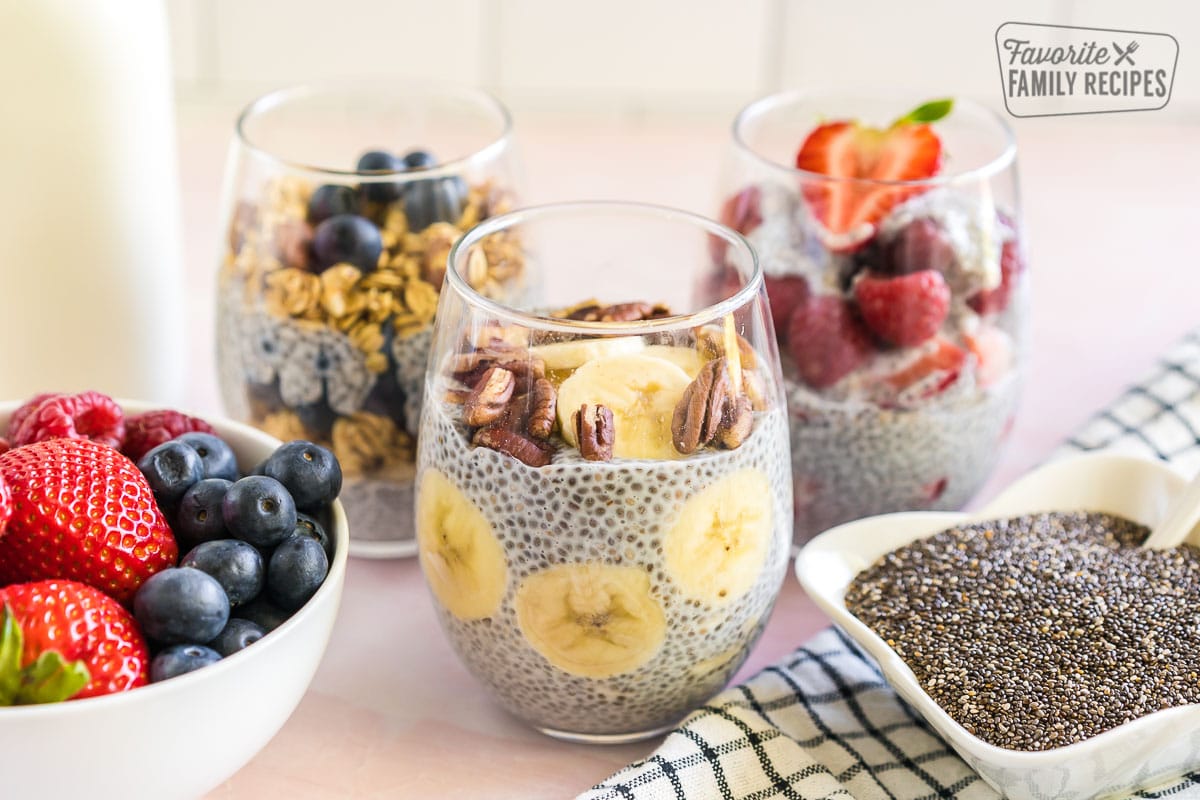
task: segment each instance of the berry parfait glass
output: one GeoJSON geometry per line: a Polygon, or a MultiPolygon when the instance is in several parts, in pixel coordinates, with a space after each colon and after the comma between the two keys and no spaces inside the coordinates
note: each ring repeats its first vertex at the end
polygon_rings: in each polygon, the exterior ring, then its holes
{"type": "MultiPolygon", "coordinates": [[[[225,177],[223,234],[217,292],[217,360],[221,393],[227,413],[285,440],[308,439],[334,451],[346,475],[342,496],[350,524],[352,555],[375,557],[413,555],[416,545],[411,524],[415,445],[432,324],[451,246],[470,226],[513,207],[519,179],[509,115],[493,97],[472,89],[349,82],[282,90],[256,100],[238,118],[225,177]]],[[[486,296],[521,280],[522,263],[508,254],[490,250],[478,256],[467,279],[486,296]]]]}
{"type": "Polygon", "coordinates": [[[625,203],[568,203],[531,208],[488,220],[471,231],[454,247],[435,327],[418,448],[416,522],[420,561],[443,630],[464,664],[508,710],[550,736],[590,742],[632,741],[665,730],[721,689],[739,667],[761,632],[780,588],[790,551],[792,521],[785,407],[775,342],[759,267],[745,239],[712,221],[674,209],[625,203]],[[529,278],[522,290],[488,298],[468,280],[477,251],[517,241],[529,278]],[[711,280],[714,257],[730,279],[719,286],[711,280]]]}
{"type": "Polygon", "coordinates": [[[1026,357],[1027,278],[1020,223],[1015,141],[1001,117],[968,101],[907,99],[899,94],[860,96],[796,91],[763,98],[746,107],[734,121],[732,146],[723,171],[719,219],[748,238],[760,257],[781,352],[791,437],[797,545],[829,527],[861,517],[904,510],[951,510],[966,504],[991,472],[1013,421],[1026,357]]]}

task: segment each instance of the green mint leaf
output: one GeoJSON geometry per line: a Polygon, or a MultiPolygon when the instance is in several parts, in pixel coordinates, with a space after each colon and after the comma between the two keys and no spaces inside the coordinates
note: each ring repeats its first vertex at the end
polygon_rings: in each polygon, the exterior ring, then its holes
{"type": "Polygon", "coordinates": [[[924,103],[892,123],[891,127],[895,128],[908,124],[925,124],[935,122],[944,118],[952,111],[954,102],[952,98],[945,98],[924,103]]]}

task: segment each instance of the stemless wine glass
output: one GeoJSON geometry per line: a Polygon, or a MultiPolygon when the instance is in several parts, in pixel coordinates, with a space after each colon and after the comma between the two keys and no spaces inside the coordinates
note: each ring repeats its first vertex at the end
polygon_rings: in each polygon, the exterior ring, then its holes
{"type": "Polygon", "coordinates": [[[759,254],[781,350],[791,433],[797,543],[848,519],[901,510],[961,508],[990,474],[1013,421],[1026,354],[1025,331],[1027,278],[1020,231],[1015,141],[998,115],[969,102],[941,103],[922,104],[914,115],[904,114],[919,103],[900,94],[859,96],[795,91],[767,97],[749,105],[737,117],[722,183],[721,220],[746,236],[759,254]]]}
{"type": "Polygon", "coordinates": [[[579,203],[537,207],[494,218],[472,230],[454,247],[436,321],[419,442],[416,521],[420,561],[445,633],[467,667],[507,709],[551,736],[587,741],[631,741],[671,726],[723,687],[759,636],[782,583],[791,542],[791,504],[785,411],[778,357],[759,268],[745,239],[714,222],[673,209],[625,203],[579,203]],[[489,299],[471,286],[472,265],[490,251],[521,253],[528,279],[523,287],[489,299]],[[711,281],[714,257],[731,278],[719,287],[711,281]]]}
{"type": "MultiPolygon", "coordinates": [[[[345,475],[342,498],[350,520],[352,554],[366,556],[408,556],[416,551],[411,522],[415,443],[432,324],[450,247],[474,223],[512,208],[518,180],[509,114],[495,99],[477,90],[434,86],[420,88],[370,83],[344,83],[284,90],[256,100],[239,117],[226,174],[224,236],[218,283],[217,354],[221,390],[227,413],[284,439],[308,438],[333,449],[345,475]]],[[[468,279],[485,295],[519,278],[517,260],[496,259],[475,266],[468,279]]]]}

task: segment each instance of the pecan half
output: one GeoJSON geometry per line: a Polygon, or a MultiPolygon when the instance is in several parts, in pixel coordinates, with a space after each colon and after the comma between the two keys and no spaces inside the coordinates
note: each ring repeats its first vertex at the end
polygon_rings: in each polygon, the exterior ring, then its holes
{"type": "Polygon", "coordinates": [[[685,455],[694,452],[700,447],[712,441],[723,421],[727,404],[732,394],[725,358],[718,358],[705,363],[697,376],[685,390],[674,411],[672,422],[672,433],[673,443],[677,451],[685,455]]]}
{"type": "MultiPolygon", "coordinates": [[[[725,331],[721,328],[713,326],[707,326],[696,329],[697,349],[704,355],[710,358],[718,358],[727,355],[725,343],[725,331]]],[[[737,347],[737,356],[743,370],[754,370],[757,366],[757,355],[751,343],[738,333],[736,337],[737,347]]]]}
{"type": "Polygon", "coordinates": [[[486,427],[477,431],[472,440],[472,444],[489,448],[513,457],[529,466],[536,467],[546,466],[551,462],[552,450],[516,432],[498,427],[486,427]]]}
{"type": "Polygon", "coordinates": [[[552,383],[544,377],[535,380],[532,389],[532,402],[531,415],[528,427],[530,434],[537,439],[546,440],[551,436],[556,420],[557,393],[552,383]]]}
{"type": "Polygon", "coordinates": [[[613,456],[613,446],[615,438],[614,421],[611,410],[602,405],[583,404],[579,411],[575,412],[572,417],[581,454],[588,461],[610,461],[613,456]]]}
{"type": "Polygon", "coordinates": [[[767,389],[766,383],[759,373],[755,371],[743,371],[743,390],[749,399],[754,411],[764,411],[768,408],[767,389]]]}
{"type": "Polygon", "coordinates": [[[515,389],[516,381],[512,372],[502,368],[492,367],[484,373],[464,403],[464,420],[470,427],[478,427],[488,425],[496,421],[503,415],[515,389]]]}
{"type": "Polygon", "coordinates": [[[628,322],[655,319],[670,315],[670,309],[662,303],[652,304],[641,301],[614,304],[603,306],[593,300],[566,310],[565,317],[572,320],[581,321],[628,322]]]}
{"type": "Polygon", "coordinates": [[[726,449],[735,449],[741,446],[749,435],[753,426],[753,411],[752,402],[748,396],[741,394],[732,399],[729,403],[722,423],[717,431],[715,439],[720,446],[726,449]]]}

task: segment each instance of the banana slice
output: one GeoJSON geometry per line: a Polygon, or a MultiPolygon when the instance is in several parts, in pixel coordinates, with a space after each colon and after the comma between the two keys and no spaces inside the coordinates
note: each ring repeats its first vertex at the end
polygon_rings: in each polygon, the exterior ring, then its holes
{"type": "Polygon", "coordinates": [[[586,563],[558,565],[531,575],[517,588],[515,608],[520,629],[533,648],[555,666],[570,674],[592,678],[604,678],[632,671],[649,661],[659,650],[665,638],[666,622],[662,609],[650,592],[649,575],[638,567],[586,563]]]}
{"type": "Polygon", "coordinates": [[[758,469],[744,469],[720,480],[686,501],[676,522],[664,537],[664,560],[668,573],[688,597],[716,605],[728,603],[746,593],[758,579],[766,559],[773,530],[771,490],[767,476],[758,469]]]}
{"type": "Polygon", "coordinates": [[[486,518],[442,472],[429,468],[422,477],[417,500],[416,521],[419,559],[424,573],[435,596],[453,615],[463,620],[481,619],[493,615],[499,607],[508,583],[507,568],[502,548],[486,518]]]}
{"type": "Polygon", "coordinates": [[[625,336],[616,338],[594,339],[553,343],[536,346],[531,349],[532,354],[542,359],[547,370],[556,371],[568,371],[576,369],[588,361],[611,356],[634,353],[643,349],[644,343],[639,336],[625,336]]]}
{"type": "Polygon", "coordinates": [[[640,354],[666,360],[682,368],[692,380],[696,377],[705,361],[698,350],[692,347],[665,345],[649,345],[642,350],[640,354]]]}
{"type": "Polygon", "coordinates": [[[682,368],[664,359],[637,354],[607,357],[590,361],[575,370],[559,387],[557,411],[564,439],[572,446],[579,446],[571,416],[584,404],[604,405],[613,413],[615,438],[613,454],[616,458],[669,460],[681,457],[673,445],[671,426],[674,410],[691,380],[682,368]]]}

